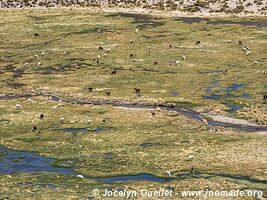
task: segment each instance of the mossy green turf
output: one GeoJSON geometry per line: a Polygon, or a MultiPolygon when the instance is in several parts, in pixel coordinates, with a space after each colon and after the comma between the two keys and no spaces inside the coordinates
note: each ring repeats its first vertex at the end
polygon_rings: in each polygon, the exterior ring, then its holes
{"type": "MultiPolygon", "coordinates": [[[[214,79],[219,79],[222,89],[234,83],[248,84],[235,94],[245,92],[250,94],[251,99],[237,98],[230,100],[248,107],[261,104],[266,75],[260,72],[266,69],[267,41],[266,29],[236,25],[209,25],[204,23],[186,24],[171,18],[160,18],[152,20],[162,22],[163,26],[142,28],[135,35],[135,27],[139,25],[134,19],[101,12],[95,12],[89,9],[69,9],[35,10],[28,9],[19,11],[1,10],[0,45],[1,64],[0,93],[28,93],[32,90],[39,92],[48,92],[77,99],[84,97],[117,98],[131,100],[184,102],[188,105],[199,106],[220,107],[224,102],[206,100],[202,97],[208,94],[206,89],[214,79]],[[252,49],[252,53],[246,56],[238,44],[239,39],[252,49]],[[14,69],[26,69],[23,75],[13,80],[14,69]],[[104,57],[104,52],[98,50],[99,45],[112,50],[104,57]],[[202,73],[210,70],[224,70],[228,69],[228,73],[202,73]],[[139,97],[134,93],[133,87],[140,88],[143,96],[139,97]],[[10,82],[25,84],[20,88],[11,88],[10,82]],[[100,66],[92,60],[101,55],[100,66]],[[168,63],[179,59],[181,63],[176,66],[168,63]],[[111,91],[111,97],[105,97],[104,90],[111,91]],[[90,94],[86,87],[93,87],[94,91],[90,94]],[[202,41],[198,47],[194,43],[198,40],[202,41]],[[115,68],[117,75],[109,75],[115,68]],[[177,92],[178,96],[173,96],[170,92],[177,92]],[[134,54],[134,58],[130,59],[128,54],[134,54]],[[38,33],[40,37],[34,37],[34,33],[38,33]],[[169,48],[170,43],[174,43],[173,48],[169,48]],[[57,71],[49,74],[49,69],[57,71]],[[135,40],[133,44],[129,43],[131,39],[135,40]],[[11,70],[8,65],[15,66],[11,70]],[[103,30],[100,34],[97,29],[103,30]],[[156,60],[159,64],[153,65],[156,60]],[[30,63],[24,68],[26,62],[30,63]],[[38,66],[39,61],[43,65],[38,66]],[[181,59],[184,54],[185,60],[181,59]],[[147,54],[151,51],[152,55],[147,54]]],[[[189,172],[192,166],[203,172],[220,172],[228,174],[247,176],[257,179],[266,180],[266,137],[219,128],[218,131],[179,115],[165,111],[156,111],[156,115],[152,116],[149,110],[117,108],[108,106],[74,105],[62,102],[64,107],[56,107],[58,103],[44,97],[34,97],[31,102],[24,99],[0,102],[0,144],[14,149],[32,151],[38,151],[42,155],[56,159],[55,166],[67,167],[64,161],[69,161],[78,173],[94,177],[135,174],[144,172],[164,177],[164,171],[168,170],[177,175],[183,172],[189,172]],[[108,131],[85,133],[67,133],[52,129],[83,127],[91,129],[102,127],[110,127],[108,131]],[[31,129],[36,124],[40,133],[31,132],[31,129]],[[186,161],[189,155],[194,155],[193,161],[186,161]],[[145,143],[156,144],[149,147],[142,147],[145,143]],[[16,104],[23,105],[21,110],[16,109],[16,104]],[[60,123],[60,117],[65,117],[65,123],[60,123]],[[45,116],[43,120],[38,119],[42,112],[45,116]],[[112,155],[113,159],[107,159],[107,155],[112,155]]],[[[138,182],[108,186],[88,180],[83,180],[68,176],[50,175],[49,176],[20,174],[11,177],[1,176],[1,195],[14,196],[19,199],[21,194],[29,198],[55,199],[73,196],[73,198],[90,196],[90,190],[95,187],[128,187],[136,189],[143,187],[151,188],[170,187],[180,190],[187,188],[202,189],[209,187],[214,189],[257,188],[266,191],[266,185],[243,182],[220,178],[195,180],[190,178],[162,184],[158,183],[138,182]],[[43,183],[55,182],[59,189],[38,188],[17,184],[22,182],[43,183]],[[18,192],[16,197],[13,187],[18,192]]]]}

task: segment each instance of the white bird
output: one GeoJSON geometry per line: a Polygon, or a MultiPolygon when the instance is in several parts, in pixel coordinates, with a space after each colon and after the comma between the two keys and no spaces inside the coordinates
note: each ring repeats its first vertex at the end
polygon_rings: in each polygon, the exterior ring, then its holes
{"type": "Polygon", "coordinates": [[[40,66],[41,64],[41,62],[37,62],[39,63],[36,65],[40,66]]]}
{"type": "Polygon", "coordinates": [[[43,53],[40,55],[44,56],[45,52],[41,52],[43,53]]]}
{"type": "Polygon", "coordinates": [[[60,123],[63,123],[65,120],[66,119],[62,117],[61,119],[60,117],[60,123]]]}
{"type": "Polygon", "coordinates": [[[172,176],[170,171],[166,171],[168,170],[165,171],[166,175],[171,177],[172,176]]]}
{"type": "Polygon", "coordinates": [[[20,104],[16,104],[16,108],[17,110],[22,109],[22,106],[20,104]]]}
{"type": "Polygon", "coordinates": [[[182,57],[184,61],[186,59],[187,58],[183,55],[182,57]]]}
{"type": "Polygon", "coordinates": [[[28,64],[28,63],[27,61],[24,65],[25,68],[28,64]]]}
{"type": "Polygon", "coordinates": [[[34,57],[38,58],[39,56],[38,55],[34,55],[34,57]]]}
{"type": "Polygon", "coordinates": [[[138,33],[138,29],[136,27],[135,32],[137,35],[138,33]]]}
{"type": "Polygon", "coordinates": [[[194,156],[193,155],[190,155],[190,157],[189,155],[187,159],[188,161],[193,160],[194,156]]]}
{"type": "Polygon", "coordinates": [[[262,71],[262,74],[267,74],[267,72],[266,71],[262,71]]]}
{"type": "Polygon", "coordinates": [[[256,60],[255,59],[254,64],[258,64],[258,61],[256,60]]]}
{"type": "Polygon", "coordinates": [[[79,174],[79,175],[76,176],[79,178],[84,179],[84,176],[79,174]]]}
{"type": "Polygon", "coordinates": [[[132,39],[130,39],[130,43],[133,43],[135,41],[132,39]]]}
{"type": "Polygon", "coordinates": [[[105,57],[108,55],[105,53],[102,55],[105,57]]]}
{"type": "Polygon", "coordinates": [[[100,60],[101,58],[101,56],[99,55],[97,55],[97,59],[100,60]]]}

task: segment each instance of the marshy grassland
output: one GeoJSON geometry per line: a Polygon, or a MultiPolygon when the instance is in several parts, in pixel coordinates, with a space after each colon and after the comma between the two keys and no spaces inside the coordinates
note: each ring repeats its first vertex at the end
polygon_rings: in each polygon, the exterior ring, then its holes
{"type": "MultiPolygon", "coordinates": [[[[10,149],[22,151],[37,152],[42,156],[53,159],[52,166],[56,168],[68,168],[88,178],[82,179],[74,175],[54,173],[37,173],[33,171],[12,171],[8,173],[0,172],[0,199],[84,199],[93,198],[92,190],[118,189],[139,190],[143,188],[154,190],[161,188],[171,189],[177,192],[184,190],[213,190],[254,189],[263,191],[267,196],[267,145],[266,130],[262,134],[229,128],[210,126],[203,121],[191,119],[181,113],[155,106],[149,108],[106,105],[78,104],[78,100],[113,101],[125,101],[137,104],[144,102],[154,105],[174,105],[201,113],[243,119],[261,127],[266,127],[267,123],[266,102],[263,98],[267,91],[267,17],[241,18],[212,18],[187,20],[183,18],[129,13],[109,13],[87,8],[64,8],[60,9],[46,9],[0,10],[0,144],[10,149]],[[108,183],[93,178],[148,174],[167,179],[166,170],[171,172],[173,180],[160,182],[143,180],[108,183]],[[74,99],[77,103],[60,101],[48,95],[38,95],[43,93],[74,99]],[[243,50],[239,40],[252,51],[248,55],[243,50]],[[134,88],[140,89],[140,93],[135,92],[134,88]],[[104,92],[111,92],[109,97],[104,92]],[[31,130],[35,125],[38,130],[31,130]],[[78,129],[86,128],[87,132],[78,129]]],[[[0,155],[0,168],[4,168],[5,162],[6,150],[1,150],[0,155]]],[[[25,160],[21,157],[12,160],[23,168],[25,160]]],[[[256,199],[251,197],[237,197],[234,199],[256,199]]],[[[182,199],[179,195],[169,199],[182,199]]],[[[100,197],[94,199],[106,199],[100,197]]]]}

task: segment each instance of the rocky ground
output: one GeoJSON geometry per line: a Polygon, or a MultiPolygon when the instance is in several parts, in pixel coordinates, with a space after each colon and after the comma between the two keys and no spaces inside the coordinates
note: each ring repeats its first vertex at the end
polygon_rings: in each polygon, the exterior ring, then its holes
{"type": "Polygon", "coordinates": [[[153,9],[157,10],[170,11],[179,11],[193,13],[202,13],[206,14],[211,13],[219,13],[236,14],[240,13],[247,14],[257,14],[266,15],[267,11],[267,1],[263,0],[196,0],[198,1],[192,0],[125,0],[127,1],[119,0],[18,0],[0,0],[0,8],[11,8],[34,7],[49,7],[72,6],[85,6],[108,7],[137,8],[153,9]]]}

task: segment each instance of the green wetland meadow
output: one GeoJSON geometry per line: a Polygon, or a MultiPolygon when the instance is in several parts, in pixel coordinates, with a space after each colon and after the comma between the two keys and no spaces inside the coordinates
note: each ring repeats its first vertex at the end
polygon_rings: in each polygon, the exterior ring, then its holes
{"type": "MultiPolygon", "coordinates": [[[[267,61],[267,17],[227,18],[214,17],[200,18],[171,17],[153,14],[106,12],[91,8],[62,8],[57,9],[1,9],[0,14],[0,178],[0,199],[107,199],[100,196],[94,197],[91,190],[98,188],[100,192],[107,190],[125,190],[138,191],[144,188],[154,191],[161,188],[178,192],[185,190],[261,190],[265,199],[267,194],[267,61]]],[[[234,199],[255,199],[255,197],[234,197],[234,199]]],[[[178,195],[167,199],[185,199],[178,195]]],[[[131,199],[148,199],[145,197],[137,197],[131,199]]],[[[215,196],[208,199],[221,199],[215,196]]]]}

